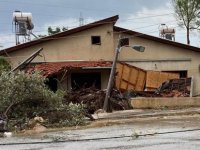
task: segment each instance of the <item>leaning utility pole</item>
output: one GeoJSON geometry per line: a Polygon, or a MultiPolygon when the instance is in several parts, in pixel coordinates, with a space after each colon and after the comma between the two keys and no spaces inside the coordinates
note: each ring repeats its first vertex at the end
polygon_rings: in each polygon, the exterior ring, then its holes
{"type": "Polygon", "coordinates": [[[108,83],[107,88],[106,94],[103,107],[103,110],[107,112],[112,112],[112,109],[110,105],[110,96],[113,85],[113,82],[116,68],[116,64],[120,50],[121,44],[121,37],[119,37],[118,43],[117,47],[115,51],[115,56],[113,61],[110,75],[108,83]]]}

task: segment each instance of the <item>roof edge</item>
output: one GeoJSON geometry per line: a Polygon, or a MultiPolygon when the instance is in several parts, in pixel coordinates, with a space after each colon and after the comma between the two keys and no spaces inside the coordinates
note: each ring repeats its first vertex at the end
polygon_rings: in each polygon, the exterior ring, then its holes
{"type": "Polygon", "coordinates": [[[45,38],[41,38],[37,40],[32,41],[15,46],[4,49],[0,51],[0,55],[2,55],[12,52],[17,51],[21,49],[29,47],[33,45],[42,43],[48,41],[53,40],[53,38],[57,38],[67,36],[84,30],[99,26],[101,25],[110,23],[114,25],[117,21],[120,18],[118,17],[120,16],[116,15],[114,16],[100,20],[84,25],[79,27],[75,28],[62,32],[52,35],[44,37],[45,38]]]}
{"type": "Polygon", "coordinates": [[[116,26],[114,26],[113,30],[119,32],[125,33],[139,37],[145,38],[146,39],[155,41],[165,44],[167,44],[182,48],[189,50],[195,51],[196,52],[200,52],[200,48],[198,47],[193,46],[185,44],[178,42],[172,41],[165,39],[150,35],[135,31],[120,27],[116,26]]]}

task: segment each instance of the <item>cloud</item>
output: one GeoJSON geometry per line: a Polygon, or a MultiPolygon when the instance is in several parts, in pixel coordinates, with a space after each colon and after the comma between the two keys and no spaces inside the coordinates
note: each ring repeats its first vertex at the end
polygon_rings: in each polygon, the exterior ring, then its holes
{"type": "Polygon", "coordinates": [[[63,28],[61,27],[73,28],[78,26],[79,24],[79,20],[76,18],[67,18],[69,19],[64,19],[51,22],[49,22],[45,23],[43,28],[46,29],[50,26],[53,28],[59,27],[63,28]]]}
{"type": "MultiPolygon", "coordinates": [[[[125,28],[137,31],[142,33],[149,34],[155,36],[159,36],[159,28],[161,24],[165,24],[169,27],[172,27],[176,29],[176,40],[177,42],[186,43],[186,33],[185,29],[181,28],[177,25],[177,21],[174,15],[174,12],[170,2],[169,4],[169,2],[164,5],[158,8],[150,9],[146,7],[143,7],[140,12],[139,10],[136,14],[132,14],[128,15],[126,19],[120,19],[117,25],[125,28]]],[[[198,33],[194,31],[195,32],[191,32],[190,36],[191,44],[194,45],[198,46],[199,44],[198,38],[196,37],[200,34],[198,33]]]]}
{"type": "Polygon", "coordinates": [[[0,34],[0,38],[1,36],[0,41],[0,47],[1,45],[0,49],[3,49],[14,45],[15,43],[15,35],[13,34],[0,34]]]}
{"type": "Polygon", "coordinates": [[[131,29],[139,31],[144,31],[146,32],[152,30],[157,30],[158,33],[158,28],[160,24],[164,23],[168,25],[171,25],[176,26],[176,20],[173,15],[173,9],[172,11],[169,7],[167,3],[166,5],[163,6],[158,8],[153,9],[149,9],[145,7],[142,8],[141,11],[136,12],[138,13],[128,15],[127,19],[123,20],[123,19],[118,21],[120,22],[117,25],[130,29],[131,29]]]}
{"type": "MultiPolygon", "coordinates": [[[[41,27],[43,28],[40,28],[36,27],[35,32],[37,33],[38,30],[40,34],[47,34],[47,31],[48,27],[52,27],[54,29],[57,27],[61,28],[66,27],[68,29],[72,29],[78,27],[79,27],[80,23],[79,22],[79,18],[69,18],[65,19],[61,19],[56,21],[51,22],[47,22],[41,27]]],[[[90,17],[87,18],[86,17],[83,21],[83,24],[87,24],[95,21],[95,19],[90,17]]]]}

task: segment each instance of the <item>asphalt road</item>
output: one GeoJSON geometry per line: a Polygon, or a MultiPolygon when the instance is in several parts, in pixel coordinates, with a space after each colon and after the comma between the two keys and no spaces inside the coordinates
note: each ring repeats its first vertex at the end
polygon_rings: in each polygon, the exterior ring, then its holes
{"type": "Polygon", "coordinates": [[[131,149],[142,150],[167,150],[171,149],[176,150],[196,150],[200,149],[200,115],[195,115],[191,116],[185,116],[149,118],[130,119],[129,121],[125,123],[121,120],[121,123],[116,125],[112,125],[79,130],[72,130],[52,132],[40,134],[29,136],[23,136],[7,138],[0,139],[0,150],[122,150],[126,149],[131,150],[131,149]]]}

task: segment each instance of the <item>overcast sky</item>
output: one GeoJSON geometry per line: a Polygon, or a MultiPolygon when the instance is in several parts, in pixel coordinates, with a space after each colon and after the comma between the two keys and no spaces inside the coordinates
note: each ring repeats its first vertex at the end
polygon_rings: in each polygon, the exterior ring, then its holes
{"type": "MultiPolygon", "coordinates": [[[[171,5],[171,0],[31,0],[0,0],[0,46],[3,46],[3,48],[9,47],[15,45],[15,41],[14,32],[12,26],[12,14],[15,10],[19,10],[25,12],[31,12],[33,16],[33,22],[35,27],[33,33],[37,35],[42,34],[46,34],[48,26],[56,27],[56,26],[73,28],[79,26],[79,18],[81,13],[83,17],[85,24],[115,15],[119,15],[119,19],[117,25],[118,26],[156,36],[160,35],[158,29],[160,24],[164,23],[170,26],[176,27],[176,41],[186,43],[186,39],[185,30],[181,29],[177,27],[177,23],[173,13],[173,9],[171,5]]],[[[199,35],[195,30],[191,35],[191,44],[195,46],[200,46],[199,35]]]]}

